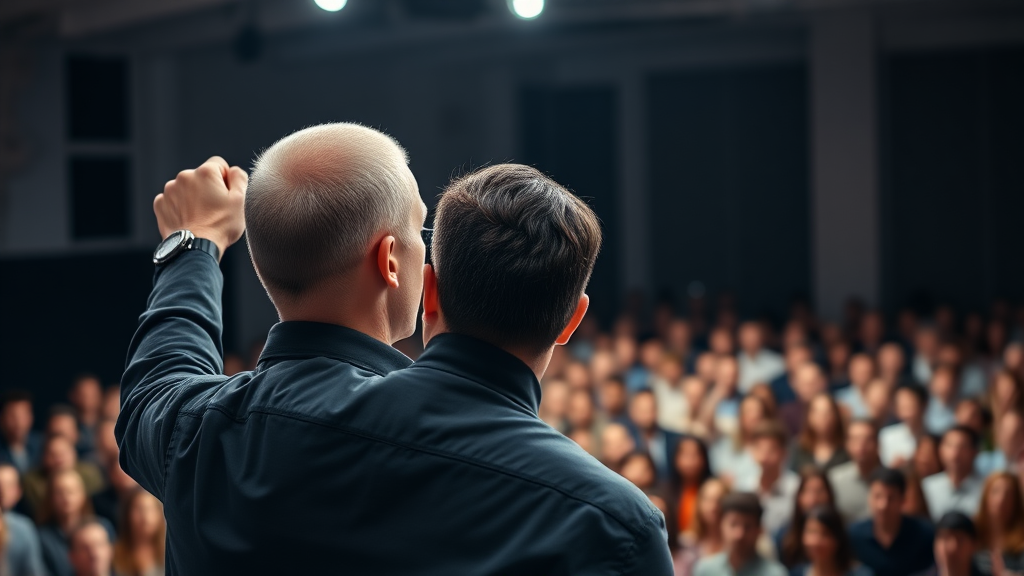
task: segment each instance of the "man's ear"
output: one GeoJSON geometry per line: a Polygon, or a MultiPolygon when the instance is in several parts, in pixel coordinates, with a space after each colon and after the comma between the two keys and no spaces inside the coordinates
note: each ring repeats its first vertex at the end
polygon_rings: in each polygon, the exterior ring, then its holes
{"type": "Polygon", "coordinates": [[[399,288],[398,275],[398,260],[395,254],[395,247],[396,241],[393,236],[386,236],[380,242],[378,246],[377,257],[377,266],[380,273],[387,286],[391,288],[399,288]]]}
{"type": "Polygon", "coordinates": [[[434,316],[438,313],[437,280],[431,264],[425,264],[423,270],[423,308],[425,321],[429,317],[434,316]]]}
{"type": "Polygon", "coordinates": [[[433,336],[437,334],[445,331],[440,313],[437,289],[437,280],[432,265],[426,263],[423,268],[423,300],[422,333],[423,345],[426,346],[433,336]]]}
{"type": "Polygon", "coordinates": [[[577,307],[570,320],[556,340],[556,345],[564,345],[568,342],[586,314],[589,306],[589,295],[583,294],[578,303],[577,307]]]}

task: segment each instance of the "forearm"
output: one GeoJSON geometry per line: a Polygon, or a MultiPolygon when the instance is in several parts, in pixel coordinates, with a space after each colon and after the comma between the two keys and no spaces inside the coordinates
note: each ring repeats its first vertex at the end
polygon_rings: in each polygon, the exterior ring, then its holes
{"type": "Polygon", "coordinates": [[[223,378],[221,300],[223,278],[216,260],[208,253],[188,250],[157,270],[153,290],[129,349],[127,368],[121,382],[121,412],[114,432],[121,450],[121,463],[126,472],[157,496],[163,482],[164,456],[182,405],[188,398],[189,383],[223,378]]]}
{"type": "Polygon", "coordinates": [[[121,383],[122,402],[136,387],[169,375],[217,375],[223,371],[221,292],[223,288],[223,276],[216,261],[211,255],[198,251],[188,251],[156,270],[153,290],[129,349],[127,368],[121,383]]]}

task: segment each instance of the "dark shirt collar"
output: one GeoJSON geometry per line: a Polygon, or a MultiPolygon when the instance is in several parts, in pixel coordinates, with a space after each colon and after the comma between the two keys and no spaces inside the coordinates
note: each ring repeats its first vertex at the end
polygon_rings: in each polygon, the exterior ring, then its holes
{"type": "Polygon", "coordinates": [[[276,323],[270,330],[267,341],[259,360],[259,364],[279,362],[285,360],[324,357],[335,359],[375,373],[382,376],[396,370],[408,367],[413,361],[392,347],[363,333],[342,326],[322,323],[298,321],[276,323]]]}
{"type": "Polygon", "coordinates": [[[520,359],[500,348],[484,341],[466,335],[445,333],[432,337],[424,352],[417,361],[415,365],[446,371],[466,378],[498,392],[535,414],[538,410],[541,394],[541,387],[533,371],[520,359]]]}

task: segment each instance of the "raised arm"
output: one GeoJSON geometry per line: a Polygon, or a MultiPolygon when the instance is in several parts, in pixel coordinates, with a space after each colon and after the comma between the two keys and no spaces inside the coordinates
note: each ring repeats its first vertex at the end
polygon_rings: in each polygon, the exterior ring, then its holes
{"type": "MultiPolygon", "coordinates": [[[[115,430],[122,468],[155,496],[162,497],[168,445],[182,407],[198,394],[223,381],[222,320],[221,296],[223,280],[217,261],[210,253],[189,249],[157,268],[153,290],[129,349],[127,368],[121,382],[121,411],[115,430]]],[[[209,240],[217,246],[220,254],[240,238],[244,230],[243,207],[247,176],[239,167],[229,167],[222,158],[213,157],[197,169],[180,172],[154,200],[154,210],[162,237],[166,238],[178,230],[190,230],[195,237],[209,240]]]]}

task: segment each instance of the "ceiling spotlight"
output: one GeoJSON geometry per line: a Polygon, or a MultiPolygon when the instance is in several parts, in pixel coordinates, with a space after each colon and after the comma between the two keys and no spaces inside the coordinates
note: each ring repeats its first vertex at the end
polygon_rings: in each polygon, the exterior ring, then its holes
{"type": "Polygon", "coordinates": [[[512,12],[518,17],[522,19],[532,19],[537,17],[543,12],[545,4],[545,0],[509,0],[509,6],[512,12]]]}
{"type": "Polygon", "coordinates": [[[315,0],[316,5],[320,8],[326,11],[332,12],[336,12],[340,10],[346,6],[348,0],[315,0]]]}

